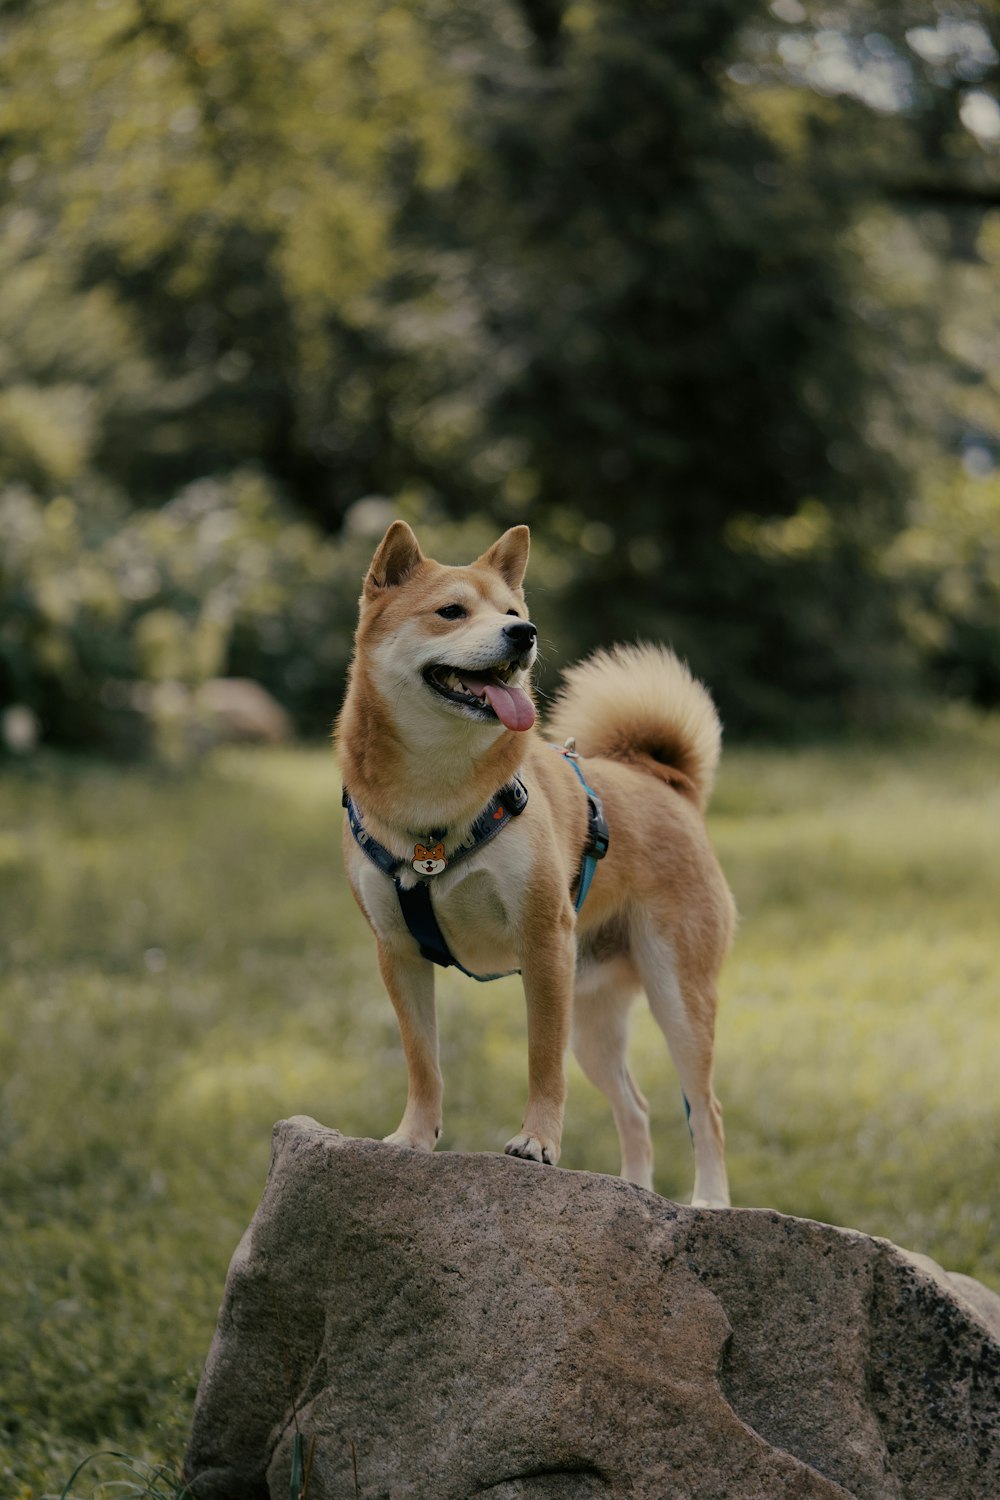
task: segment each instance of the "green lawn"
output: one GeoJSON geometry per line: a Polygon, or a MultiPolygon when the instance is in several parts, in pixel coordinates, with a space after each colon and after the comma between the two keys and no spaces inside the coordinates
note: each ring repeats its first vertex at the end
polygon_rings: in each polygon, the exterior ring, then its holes
{"type": "MultiPolygon", "coordinates": [[[[142,1456],[177,1458],[230,1254],[260,1193],[273,1120],[302,1111],[349,1133],[381,1135],[397,1125],[405,1076],[392,1012],[379,987],[371,941],[340,874],[338,774],[328,753],[226,752],[190,776],[48,759],[0,774],[0,1492],[26,1499],[59,1492],[80,1457],[109,1444],[142,1456]]],[[[729,750],[712,812],[712,832],[742,911],[742,927],[724,976],[717,1062],[735,1201],[861,1227],[999,1285],[1000,1088],[1000,724],[956,716],[913,743],[800,751],[729,750]]],[[[446,975],[439,982],[447,1095],[445,1148],[497,1150],[519,1122],[525,1075],[523,1008],[515,980],[484,986],[446,975]]],[[[637,1074],[653,1105],[660,1191],[685,1197],[692,1166],[676,1080],[646,1014],[637,1020],[637,1074]]],[[[606,1105],[573,1068],[563,1163],[613,1172],[617,1146],[606,1105]]]]}

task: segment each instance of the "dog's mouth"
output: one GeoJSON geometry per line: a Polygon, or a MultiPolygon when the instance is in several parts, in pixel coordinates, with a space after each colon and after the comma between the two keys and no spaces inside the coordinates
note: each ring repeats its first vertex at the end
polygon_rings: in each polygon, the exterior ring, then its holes
{"type": "Polygon", "coordinates": [[[535,719],[534,706],[526,691],[515,678],[520,674],[515,663],[506,663],[481,671],[442,664],[432,665],[425,669],[423,675],[429,687],[446,700],[460,706],[473,716],[485,720],[497,719],[508,729],[522,731],[530,729],[535,719]]]}

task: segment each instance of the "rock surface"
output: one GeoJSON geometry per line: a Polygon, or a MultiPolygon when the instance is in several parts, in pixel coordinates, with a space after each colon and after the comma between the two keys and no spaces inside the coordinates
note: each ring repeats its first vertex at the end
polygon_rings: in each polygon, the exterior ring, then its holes
{"type": "Polygon", "coordinates": [[[217,1330],[198,1395],[186,1466],[198,1500],[276,1500],[288,1497],[297,1431],[310,1468],[307,1500],[598,1500],[846,1500],[996,1500],[1000,1493],[1000,1345],[984,1319],[1000,1312],[1000,1298],[975,1282],[982,1309],[886,1241],[762,1210],[691,1210],[609,1177],[542,1168],[498,1155],[418,1154],[372,1141],[351,1140],[301,1117],[277,1125],[269,1177],[260,1206],[233,1259],[217,1330]]]}

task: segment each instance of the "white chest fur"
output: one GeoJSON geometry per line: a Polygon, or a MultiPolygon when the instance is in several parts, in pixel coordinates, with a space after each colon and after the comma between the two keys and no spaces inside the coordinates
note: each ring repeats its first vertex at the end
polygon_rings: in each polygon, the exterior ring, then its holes
{"type": "MultiPolygon", "coordinates": [[[[531,844],[518,824],[510,824],[495,840],[429,880],[433,910],[452,954],[473,974],[493,974],[521,967],[519,936],[524,895],[530,873],[531,844]]],[[[394,883],[356,848],[351,851],[349,873],[362,904],[381,940],[392,947],[407,948],[413,943],[402,914],[394,883]]],[[[404,871],[404,884],[416,880],[404,871]]]]}

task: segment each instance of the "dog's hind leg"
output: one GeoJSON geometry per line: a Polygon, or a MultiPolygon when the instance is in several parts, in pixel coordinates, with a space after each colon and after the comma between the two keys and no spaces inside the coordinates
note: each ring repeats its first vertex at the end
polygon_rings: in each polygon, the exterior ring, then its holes
{"type": "Polygon", "coordinates": [[[714,1092],[712,1081],[716,996],[714,975],[690,973],[678,966],[672,944],[648,923],[641,923],[633,935],[633,953],[653,1015],[664,1034],[687,1102],[695,1159],[695,1180],[691,1204],[706,1207],[727,1207],[731,1203],[724,1154],[724,1138],[721,1107],[714,1092]]]}
{"type": "Polygon", "coordinates": [[[589,1080],[606,1095],[611,1105],[621,1149],[621,1177],[651,1190],[653,1158],[648,1103],[632,1079],[627,1060],[629,1010],[639,987],[637,976],[628,964],[614,961],[581,964],[577,972],[574,1005],[572,1046],[578,1062],[589,1080]]]}

